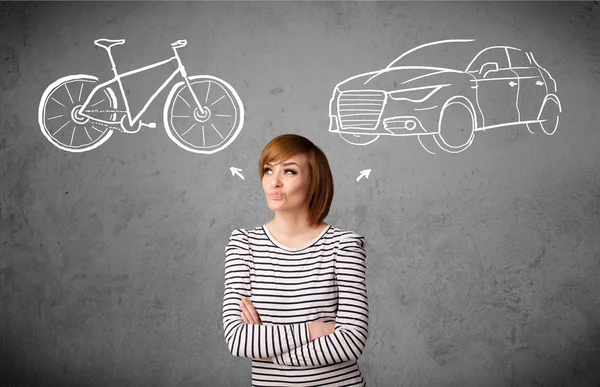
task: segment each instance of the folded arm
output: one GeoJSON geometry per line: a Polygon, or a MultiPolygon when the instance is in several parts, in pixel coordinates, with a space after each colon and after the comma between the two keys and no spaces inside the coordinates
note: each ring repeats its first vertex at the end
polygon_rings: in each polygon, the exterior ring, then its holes
{"type": "Polygon", "coordinates": [[[341,238],[336,261],[336,273],[338,289],[338,308],[334,332],[298,347],[277,355],[273,359],[274,363],[292,366],[317,366],[338,363],[358,359],[364,350],[368,334],[368,302],[366,290],[366,253],[364,247],[364,238],[356,234],[351,234],[341,238]]]}
{"type": "Polygon", "coordinates": [[[225,263],[225,280],[223,304],[223,324],[225,340],[230,351],[234,356],[253,358],[267,358],[276,356],[302,346],[310,341],[309,331],[307,323],[279,325],[268,325],[246,324],[242,321],[240,304],[243,297],[251,297],[249,261],[250,255],[248,248],[247,236],[241,230],[233,230],[228,245],[225,251],[226,258],[225,263]]]}

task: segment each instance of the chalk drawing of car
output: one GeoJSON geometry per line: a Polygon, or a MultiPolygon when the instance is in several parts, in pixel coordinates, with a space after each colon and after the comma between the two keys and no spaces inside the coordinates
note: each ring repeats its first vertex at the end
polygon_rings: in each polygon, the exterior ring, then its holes
{"type": "Polygon", "coordinates": [[[525,125],[531,134],[540,130],[549,135],[556,131],[562,110],[555,81],[547,70],[538,64],[532,53],[508,46],[492,46],[480,50],[474,47],[474,39],[452,39],[423,44],[404,53],[383,69],[356,75],[345,80],[335,86],[329,107],[329,132],[337,133],[347,142],[354,145],[366,145],[375,141],[381,136],[416,136],[424,149],[431,153],[438,148],[450,153],[460,153],[472,144],[475,132],[513,125],[525,125]]]}

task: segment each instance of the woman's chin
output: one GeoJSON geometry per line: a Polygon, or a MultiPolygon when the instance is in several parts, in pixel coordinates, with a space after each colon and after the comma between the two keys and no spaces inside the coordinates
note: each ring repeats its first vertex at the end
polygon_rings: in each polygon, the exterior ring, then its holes
{"type": "Polygon", "coordinates": [[[268,207],[269,207],[271,211],[278,211],[282,209],[282,207],[281,203],[274,203],[270,201],[268,203],[268,207]]]}

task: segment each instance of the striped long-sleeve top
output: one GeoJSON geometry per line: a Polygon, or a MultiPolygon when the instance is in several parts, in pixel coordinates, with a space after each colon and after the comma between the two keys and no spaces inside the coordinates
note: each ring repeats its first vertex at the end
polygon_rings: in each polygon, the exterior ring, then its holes
{"type": "Polygon", "coordinates": [[[306,245],[296,248],[286,247],[274,239],[265,226],[249,229],[237,229],[232,232],[225,253],[225,286],[223,302],[223,325],[226,344],[233,355],[252,358],[252,386],[367,386],[356,362],[365,347],[368,334],[368,306],[366,288],[366,256],[363,236],[329,224],[318,237],[306,245]],[[335,322],[334,333],[310,341],[307,323],[316,321],[335,322]],[[250,298],[263,324],[244,324],[241,319],[241,297],[250,298]]]}

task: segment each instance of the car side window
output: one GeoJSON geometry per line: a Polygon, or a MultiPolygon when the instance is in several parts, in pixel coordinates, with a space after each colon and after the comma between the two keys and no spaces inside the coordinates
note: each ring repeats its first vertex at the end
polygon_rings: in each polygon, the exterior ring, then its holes
{"type": "Polygon", "coordinates": [[[467,72],[476,73],[483,77],[485,72],[495,69],[505,69],[509,67],[505,49],[502,47],[492,47],[481,51],[473,60],[467,68],[467,72]]]}
{"type": "Polygon", "coordinates": [[[511,68],[527,68],[532,67],[531,61],[525,52],[521,50],[509,48],[508,51],[511,68]]]}

